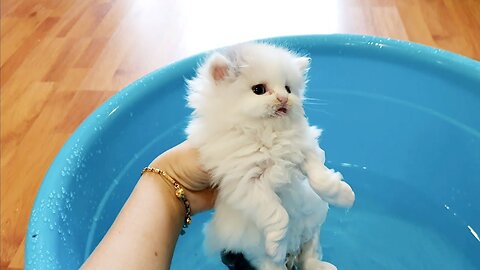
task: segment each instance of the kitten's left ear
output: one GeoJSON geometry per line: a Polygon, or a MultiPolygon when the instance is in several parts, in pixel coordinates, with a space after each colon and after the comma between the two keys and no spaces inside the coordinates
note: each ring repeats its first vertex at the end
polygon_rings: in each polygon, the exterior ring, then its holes
{"type": "Polygon", "coordinates": [[[298,68],[299,68],[302,73],[302,74],[306,74],[308,71],[310,67],[311,58],[307,57],[297,57],[295,60],[298,68]]]}
{"type": "Polygon", "coordinates": [[[231,76],[232,70],[232,64],[229,59],[228,59],[223,55],[219,53],[215,53],[209,57],[207,61],[207,68],[209,75],[215,82],[219,82],[224,80],[231,76]]]}

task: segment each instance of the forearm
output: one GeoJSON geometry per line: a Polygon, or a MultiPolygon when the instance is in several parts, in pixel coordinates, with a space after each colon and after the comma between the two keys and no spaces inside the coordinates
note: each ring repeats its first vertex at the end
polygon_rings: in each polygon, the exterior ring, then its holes
{"type": "Polygon", "coordinates": [[[83,267],[83,269],[168,269],[176,242],[183,223],[185,211],[181,202],[175,197],[173,189],[159,175],[147,173],[140,178],[133,192],[112,226],[83,267]]]}

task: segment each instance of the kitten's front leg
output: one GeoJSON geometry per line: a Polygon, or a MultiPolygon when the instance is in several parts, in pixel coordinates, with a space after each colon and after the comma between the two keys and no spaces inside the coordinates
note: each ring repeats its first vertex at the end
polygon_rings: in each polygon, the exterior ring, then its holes
{"type": "Polygon", "coordinates": [[[308,177],[310,185],[319,196],[328,203],[341,207],[351,207],[353,204],[355,199],[355,195],[349,184],[344,181],[342,176],[340,173],[328,168],[324,165],[325,159],[323,150],[316,146],[314,151],[309,151],[304,166],[304,170],[308,177]]]}
{"type": "Polygon", "coordinates": [[[265,246],[266,254],[276,263],[283,263],[286,257],[287,247],[285,237],[288,227],[289,217],[287,212],[280,202],[280,198],[277,195],[271,188],[266,180],[261,177],[262,171],[255,168],[251,170],[239,181],[232,182],[221,186],[221,192],[219,195],[229,203],[242,212],[254,222],[259,229],[263,230],[265,237],[265,246]]]}
{"type": "Polygon", "coordinates": [[[321,248],[319,244],[319,232],[316,232],[310,240],[302,244],[300,253],[298,257],[298,261],[297,263],[301,270],[338,270],[335,266],[327,262],[321,261],[321,248]],[[320,255],[319,253],[320,250],[320,255]]]}

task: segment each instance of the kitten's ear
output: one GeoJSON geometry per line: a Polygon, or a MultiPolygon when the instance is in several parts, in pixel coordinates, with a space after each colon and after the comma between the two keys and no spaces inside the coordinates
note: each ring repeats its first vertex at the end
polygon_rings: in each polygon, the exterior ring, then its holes
{"type": "Polygon", "coordinates": [[[307,57],[297,57],[295,61],[296,61],[297,66],[300,70],[303,73],[301,74],[306,74],[308,71],[310,67],[311,58],[307,57]]]}
{"type": "Polygon", "coordinates": [[[208,58],[207,63],[207,68],[209,75],[215,82],[219,82],[224,80],[231,76],[232,70],[232,64],[229,59],[228,59],[223,55],[219,53],[214,53],[208,58]]]}

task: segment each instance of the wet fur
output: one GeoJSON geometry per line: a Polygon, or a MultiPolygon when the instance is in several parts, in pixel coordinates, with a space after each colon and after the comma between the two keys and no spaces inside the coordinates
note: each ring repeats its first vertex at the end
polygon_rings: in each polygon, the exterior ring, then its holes
{"type": "Polygon", "coordinates": [[[317,144],[321,131],[309,125],[302,106],[307,73],[310,59],[295,54],[285,49],[266,44],[250,43],[236,46],[210,55],[198,69],[196,77],[188,82],[188,105],[194,109],[187,131],[188,139],[199,149],[201,164],[213,175],[213,185],[218,187],[219,191],[212,220],[205,228],[207,250],[215,252],[225,250],[242,253],[258,269],[286,269],[285,263],[287,252],[301,269],[335,269],[332,265],[322,262],[318,243],[320,227],[326,217],[329,203],[347,207],[353,205],[354,195],[349,185],[342,181],[341,174],[325,167],[324,153],[317,144]],[[267,87],[267,93],[260,95],[253,94],[251,86],[263,82],[267,87]],[[287,108],[286,114],[278,110],[283,106],[287,108]],[[286,91],[285,84],[291,88],[291,94],[286,91]],[[286,97],[289,101],[285,104],[280,101],[286,97]]]}

